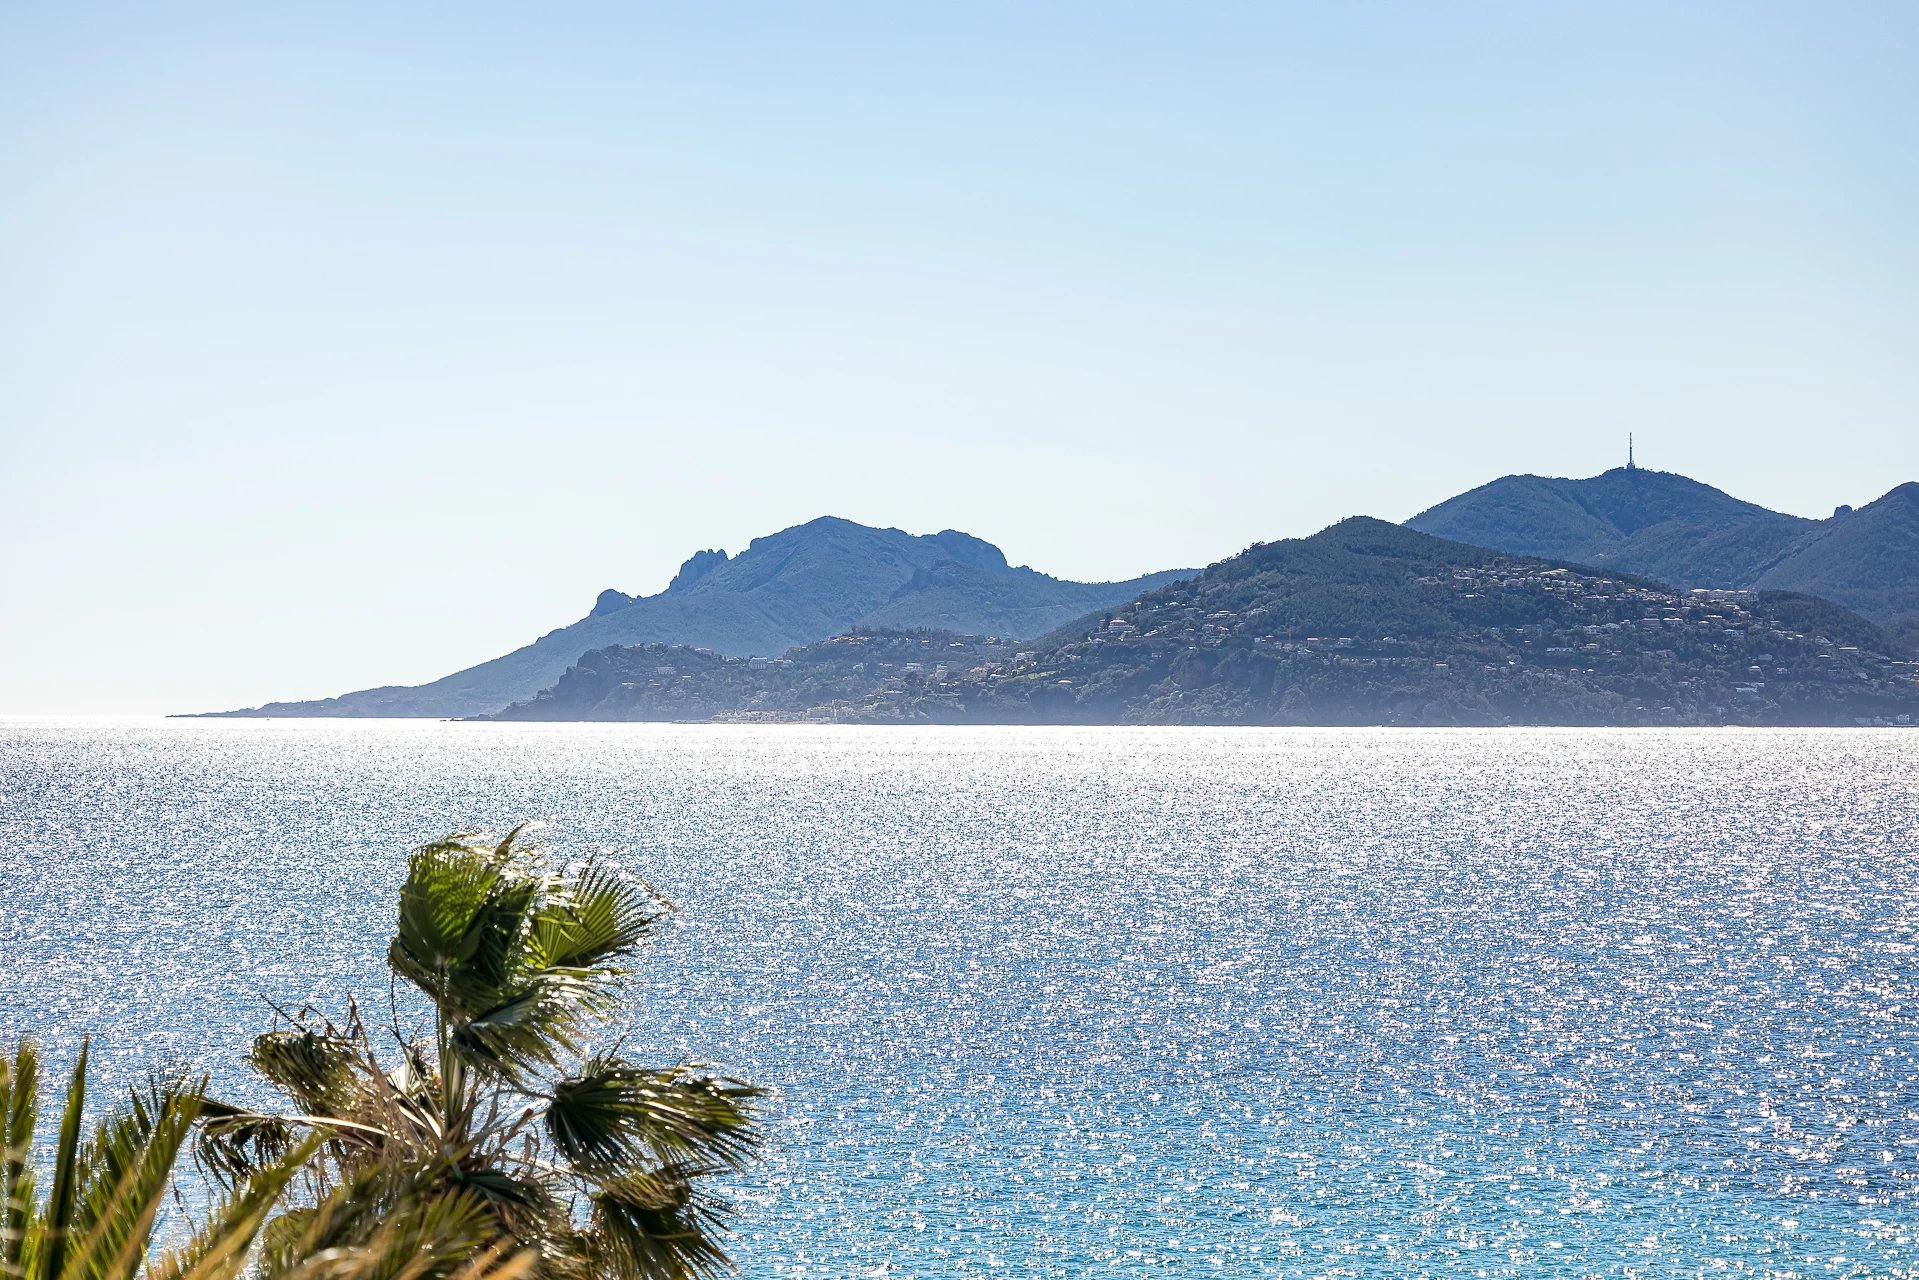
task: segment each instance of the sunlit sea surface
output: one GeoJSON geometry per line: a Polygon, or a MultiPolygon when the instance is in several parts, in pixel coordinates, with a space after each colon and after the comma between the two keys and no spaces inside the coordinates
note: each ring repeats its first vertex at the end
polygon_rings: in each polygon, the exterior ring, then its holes
{"type": "Polygon", "coordinates": [[[618,844],[684,907],[681,926],[650,955],[635,1044],[647,1056],[715,1061],[781,1090],[770,1159],[732,1189],[743,1208],[737,1253],[746,1276],[1919,1276],[1919,734],[1896,732],[1054,730],[9,720],[0,726],[0,1035],[39,1031],[60,1069],[84,1029],[121,1080],[151,1061],[194,1061],[237,1090],[239,1053],[277,1003],[386,997],[381,960],[406,847],[454,826],[550,814],[560,845],[618,844]]]}

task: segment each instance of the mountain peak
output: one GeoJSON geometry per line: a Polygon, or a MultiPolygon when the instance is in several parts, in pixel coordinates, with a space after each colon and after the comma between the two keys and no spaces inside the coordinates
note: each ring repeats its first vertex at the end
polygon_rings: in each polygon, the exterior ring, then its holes
{"type": "Polygon", "coordinates": [[[696,552],[685,561],[667,587],[667,591],[683,590],[703,578],[715,569],[729,561],[728,553],[722,549],[704,549],[696,552]]]}
{"type": "Polygon", "coordinates": [[[1508,475],[1439,504],[1407,521],[1410,528],[1477,546],[1637,574],[1688,587],[1769,589],[1802,592],[1837,602],[1887,627],[1906,644],[1919,638],[1919,483],[1907,482],[1860,508],[1839,507],[1830,519],[1813,521],[1744,502],[1710,486],[1675,473],[1618,467],[1584,480],[1508,475]]]}
{"type": "Polygon", "coordinates": [[[1674,549],[1736,530],[1758,531],[1754,537],[1735,537],[1706,577],[1689,585],[1732,586],[1756,573],[1791,540],[1813,523],[1745,502],[1687,476],[1648,469],[1619,467],[1582,479],[1518,475],[1503,477],[1434,506],[1407,521],[1411,528],[1464,543],[1550,559],[1623,568],[1670,579],[1687,576],[1671,572],[1685,559],[1671,560],[1674,549]]]}
{"type": "Polygon", "coordinates": [[[623,609],[634,603],[635,598],[615,589],[609,588],[599,594],[588,617],[597,617],[623,609]]]}
{"type": "Polygon", "coordinates": [[[945,529],[931,536],[931,540],[954,560],[976,568],[1005,570],[1009,566],[1006,557],[998,547],[975,536],[953,529],[945,529]]]}
{"type": "Polygon", "coordinates": [[[913,535],[895,527],[879,528],[828,514],[756,539],[734,563],[743,566],[772,552],[790,555],[823,552],[835,556],[850,554],[891,558],[920,570],[944,562],[955,562],[977,569],[1004,572],[1010,565],[998,547],[969,533],[949,528],[930,535],[913,535]]]}
{"type": "Polygon", "coordinates": [[[1404,533],[1404,527],[1378,518],[1364,515],[1357,515],[1344,518],[1312,535],[1308,535],[1308,540],[1315,539],[1331,540],[1354,533],[1399,535],[1404,533]]]}

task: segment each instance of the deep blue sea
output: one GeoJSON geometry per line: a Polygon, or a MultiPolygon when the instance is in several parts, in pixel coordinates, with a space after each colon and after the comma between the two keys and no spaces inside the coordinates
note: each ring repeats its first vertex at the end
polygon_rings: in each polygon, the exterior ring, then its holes
{"type": "Polygon", "coordinates": [[[240,1053],[277,1003],[386,997],[382,954],[407,847],[452,827],[549,816],[558,848],[617,844],[684,909],[648,960],[634,1044],[652,1058],[714,1061],[781,1090],[768,1161],[732,1188],[742,1206],[737,1254],[746,1276],[1919,1277],[1919,734],[1894,731],[1480,731],[730,727],[0,720],[0,1038],[36,1031],[61,1069],[83,1030],[121,1079],[154,1062],[197,1062],[238,1090],[240,1053]]]}

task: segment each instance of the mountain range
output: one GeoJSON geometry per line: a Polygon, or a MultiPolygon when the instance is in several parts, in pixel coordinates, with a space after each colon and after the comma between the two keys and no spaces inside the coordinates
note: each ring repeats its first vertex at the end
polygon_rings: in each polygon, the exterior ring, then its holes
{"type": "Polygon", "coordinates": [[[1469,544],[1644,575],[1685,586],[1797,591],[1817,595],[1848,607],[1884,626],[1897,645],[1919,649],[1919,483],[1903,483],[1866,506],[1840,508],[1828,519],[1815,520],[1774,512],[1678,474],[1622,466],[1582,480],[1511,474],[1438,504],[1407,521],[1413,529],[1469,544]]]}
{"type": "Polygon", "coordinates": [[[826,719],[865,722],[1505,725],[1509,724],[1839,724],[1919,718],[1919,664],[1890,654],[1880,629],[1847,609],[1813,597],[1772,591],[1680,590],[1647,579],[1485,550],[1375,520],[1354,517],[1313,536],[1260,546],[1034,641],[1014,643],[930,631],[864,630],[798,648],[777,659],[731,659],[664,646],[620,647],[587,652],[549,691],[485,718],[515,720],[826,719]]]}
{"type": "Polygon", "coordinates": [[[380,686],[318,701],[282,702],[221,714],[247,716],[460,717],[484,713],[532,696],[555,682],[585,652],[610,646],[668,644],[733,656],[772,655],[860,627],[932,628],[1011,636],[1037,635],[1087,613],[1116,605],[1192,572],[1172,570],[1114,583],[1075,583],[1009,564],[997,546],[953,529],[922,537],[827,516],[754,540],[736,557],[715,549],[692,555],[664,591],[647,597],[603,590],[588,615],[505,655],[419,686],[380,686]]]}
{"type": "MultiPolygon", "coordinates": [[[[501,657],[419,686],[385,686],[316,701],[272,703],[227,715],[472,717],[498,712],[540,717],[568,708],[593,716],[727,715],[764,709],[782,714],[867,697],[863,665],[819,644],[836,638],[925,632],[946,635],[953,659],[977,657],[968,646],[1019,640],[1012,653],[1036,653],[1193,580],[1195,571],[1173,570],[1115,583],[1074,583],[1010,564],[996,546],[957,530],[918,536],[826,516],[755,540],[736,557],[715,549],[692,554],[663,592],[648,596],[603,590],[587,615],[501,657]],[[672,690],[649,676],[617,683],[651,692],[590,697],[596,678],[639,669],[674,668],[672,690]],[[808,681],[776,691],[771,676],[743,677],[729,657],[805,667],[808,681]]],[[[1871,637],[1845,647],[1889,654],[1919,652],[1919,484],[1903,484],[1865,506],[1815,520],[1768,510],[1686,477],[1628,466],[1583,479],[1509,475],[1441,503],[1408,521],[1406,535],[1622,578],[1711,591],[1746,591],[1781,608],[1788,593],[1830,601],[1819,633],[1835,636],[1866,626],[1871,637]]],[[[1303,634],[1350,634],[1349,611],[1362,596],[1398,601],[1409,586],[1379,567],[1437,561],[1431,548],[1374,563],[1359,577],[1339,575],[1353,563],[1324,557],[1330,532],[1287,542],[1285,611],[1271,601],[1257,606],[1303,634]]],[[[1434,663],[1448,664],[1456,639],[1441,613],[1423,606],[1387,631],[1434,663]]],[[[962,689],[971,714],[1020,714],[1004,701],[1017,682],[962,689]]],[[[1435,704],[1495,722],[1523,703],[1492,701],[1464,711],[1457,682],[1447,679],[1435,704]]],[[[1078,684],[1072,701],[1106,714],[1150,718],[1173,713],[1151,702],[1086,702],[1078,684]]],[[[1571,715],[1557,700],[1579,680],[1561,681],[1539,706],[1540,714],[1571,715]]],[[[1348,689],[1347,709],[1388,706],[1348,689]]],[[[1049,691],[1033,705],[1053,715],[1062,695],[1049,691]]],[[[1691,705],[1706,696],[1675,693],[1657,705],[1691,705]]],[[[1335,715],[1324,697],[1306,701],[1313,715],[1335,715]]],[[[1241,604],[1227,601],[1221,617],[1240,618],[1241,604]]],[[[1479,574],[1485,564],[1468,559],[1458,571],[1479,574]]],[[[1192,691],[1175,681],[1189,712],[1192,691]]],[[[1302,667],[1310,687],[1326,683],[1302,667]]]]}

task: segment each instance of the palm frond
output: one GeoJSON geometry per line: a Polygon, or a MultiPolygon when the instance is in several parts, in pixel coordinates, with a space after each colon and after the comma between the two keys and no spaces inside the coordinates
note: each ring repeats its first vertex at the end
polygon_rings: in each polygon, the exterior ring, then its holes
{"type": "Polygon", "coordinates": [[[449,993],[467,1007],[459,1011],[471,1013],[472,1003],[489,1003],[493,995],[508,985],[524,966],[523,943],[533,907],[543,887],[537,877],[502,874],[472,918],[468,928],[473,940],[468,958],[451,968],[449,993]]]}
{"type": "Polygon", "coordinates": [[[726,1233],[721,1205],[699,1194],[694,1180],[707,1171],[677,1166],[668,1166],[617,1180],[592,1197],[591,1249],[597,1273],[623,1280],[710,1280],[731,1270],[731,1262],[720,1242],[726,1233]]]}
{"type": "Polygon", "coordinates": [[[510,1240],[502,1239],[470,1257],[460,1269],[452,1274],[449,1280],[520,1280],[534,1274],[540,1260],[538,1253],[532,1249],[516,1248],[510,1240]]]}
{"type": "Polygon", "coordinates": [[[579,1052],[580,1036],[593,1019],[613,1009],[616,993],[604,976],[591,970],[551,969],[531,974],[505,995],[501,1002],[454,1027],[449,1046],[472,1064],[498,1077],[511,1078],[542,1067],[555,1067],[566,1058],[579,1052]]]}
{"type": "Polygon", "coordinates": [[[68,1236],[79,1179],[78,1153],[85,1096],[90,1041],[84,1038],[70,1081],[56,1146],[52,1179],[45,1208],[25,1244],[32,1256],[26,1259],[30,1276],[62,1280],[69,1243],[68,1236]]]}
{"type": "Polygon", "coordinates": [[[246,1109],[213,1099],[204,1099],[192,1156],[197,1169],[215,1185],[232,1192],[285,1158],[295,1147],[295,1127],[287,1119],[246,1109]]]}
{"type": "Polygon", "coordinates": [[[554,1179],[537,1169],[515,1164],[491,1164],[456,1168],[450,1176],[450,1185],[476,1196],[488,1205],[500,1225],[515,1238],[528,1242],[549,1241],[566,1229],[569,1212],[555,1192],[554,1179]]]}
{"type": "Polygon", "coordinates": [[[146,1280],[237,1280],[250,1266],[253,1249],[269,1216],[292,1181],[318,1153],[326,1138],[317,1134],[289,1146],[231,1190],[187,1241],[159,1255],[147,1269],[146,1280]]]}
{"type": "Polygon", "coordinates": [[[366,1102],[367,1084],[360,1069],[361,1049],[355,1038],[328,1025],[321,1026],[299,1025],[274,1029],[254,1039],[247,1060],[252,1069],[295,1103],[306,1114],[351,1117],[366,1102]]]}
{"type": "Polygon", "coordinates": [[[66,1244],[64,1267],[49,1265],[47,1274],[57,1280],[110,1280],[135,1274],[145,1258],[154,1224],[171,1185],[174,1169],[198,1112],[203,1086],[185,1081],[152,1079],[144,1091],[131,1091],[128,1104],[107,1114],[76,1159],[74,1200],[63,1239],[66,1244]]]}
{"type": "Polygon", "coordinates": [[[409,857],[408,874],[401,890],[397,931],[388,955],[396,971],[431,996],[438,996],[445,974],[471,958],[481,941],[473,926],[503,874],[503,867],[491,852],[462,839],[452,837],[417,848],[409,857]]]}
{"type": "Polygon", "coordinates": [[[403,1173],[377,1167],[366,1169],[312,1207],[286,1213],[269,1224],[262,1257],[262,1275],[269,1280],[427,1280],[458,1274],[475,1258],[510,1244],[497,1216],[483,1198],[466,1189],[445,1187],[428,1170],[403,1173]]]}
{"type": "Polygon", "coordinates": [[[628,956],[674,909],[672,902],[650,884],[624,874],[603,859],[589,862],[570,883],[564,883],[543,905],[533,927],[535,948],[540,964],[557,967],[587,967],[628,956]]]}
{"type": "Polygon", "coordinates": [[[493,853],[496,858],[503,860],[514,854],[530,854],[533,848],[523,843],[516,850],[515,845],[522,835],[545,825],[544,820],[535,818],[524,820],[510,829],[504,837],[494,848],[493,853]]]}
{"type": "Polygon", "coordinates": [[[34,1173],[30,1162],[32,1143],[38,1117],[39,1062],[36,1044],[23,1036],[10,1063],[0,1058],[0,1276],[17,1276],[34,1198],[34,1173]]]}
{"type": "Polygon", "coordinates": [[[83,1141],[82,1130],[91,1058],[91,1042],[83,1041],[71,1075],[52,1158],[50,1186],[45,1201],[35,1201],[26,1154],[31,1145],[35,1119],[31,1096],[37,1087],[37,1058],[28,1045],[0,1073],[10,1145],[22,1153],[23,1167],[9,1175],[13,1229],[3,1274],[16,1280],[135,1280],[148,1268],[153,1230],[173,1184],[175,1169],[199,1112],[205,1082],[155,1076],[100,1119],[83,1141]]]}
{"type": "Polygon", "coordinates": [[[439,1085],[438,1074],[424,1048],[416,1043],[406,1042],[401,1045],[401,1061],[386,1073],[389,1088],[398,1097],[417,1102],[430,1102],[439,1085]]]}
{"type": "Polygon", "coordinates": [[[583,1169],[621,1169],[649,1160],[742,1169],[756,1153],[760,1139],[756,1102],[768,1091],[738,1080],[714,1075],[690,1064],[662,1069],[644,1067],[615,1056],[599,1056],[586,1063],[580,1075],[556,1083],[545,1116],[547,1131],[559,1151],[583,1169]]]}

